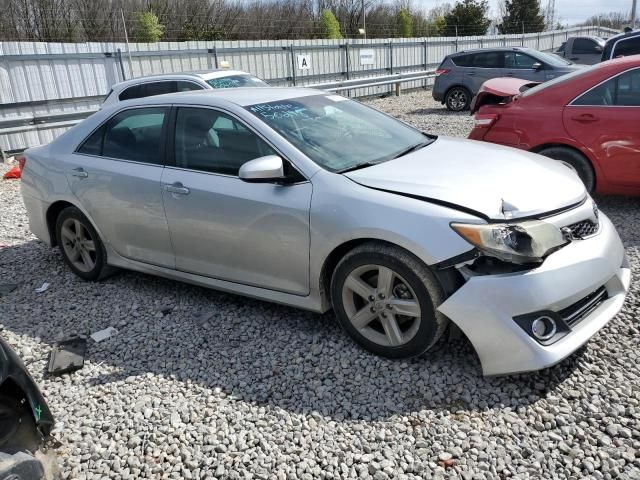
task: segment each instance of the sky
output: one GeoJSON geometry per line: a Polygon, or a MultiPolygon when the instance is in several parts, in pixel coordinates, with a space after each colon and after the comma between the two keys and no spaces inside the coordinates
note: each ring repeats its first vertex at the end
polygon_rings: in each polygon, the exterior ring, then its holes
{"type": "MultiPolygon", "coordinates": [[[[562,24],[573,24],[582,22],[594,15],[615,11],[627,13],[630,12],[632,0],[555,0],[556,16],[559,17],[562,24]]],[[[415,4],[422,4],[427,9],[446,3],[454,4],[456,0],[417,0],[415,4]]],[[[498,15],[498,5],[500,0],[489,0],[492,16],[498,15]]],[[[543,8],[546,7],[548,0],[540,0],[543,8]]]]}

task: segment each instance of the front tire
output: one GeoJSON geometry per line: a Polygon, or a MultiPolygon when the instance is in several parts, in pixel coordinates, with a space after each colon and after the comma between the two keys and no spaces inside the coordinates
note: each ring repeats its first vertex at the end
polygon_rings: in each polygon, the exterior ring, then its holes
{"type": "Polygon", "coordinates": [[[68,207],[60,212],[56,222],[56,228],[57,242],[65,262],[76,275],[85,280],[94,281],[104,278],[110,270],[106,263],[106,252],[103,244],[98,234],[86,216],[76,207],[68,207]]]}
{"type": "Polygon", "coordinates": [[[445,330],[447,319],[435,309],[444,301],[444,292],[433,275],[421,261],[402,248],[370,241],[352,250],[338,264],[334,272],[331,284],[331,293],[334,310],[342,326],[358,344],[376,354],[391,358],[410,358],[421,354],[433,346],[445,330]]]}
{"type": "Polygon", "coordinates": [[[595,175],[592,167],[588,159],[578,152],[569,148],[563,147],[550,147],[537,152],[540,154],[545,156],[562,162],[568,167],[574,170],[580,178],[588,192],[592,193],[595,187],[595,175]]]}
{"type": "Polygon", "coordinates": [[[470,108],[472,97],[471,92],[467,89],[463,87],[451,87],[447,92],[445,96],[445,104],[448,110],[456,112],[467,110],[470,108]]]}

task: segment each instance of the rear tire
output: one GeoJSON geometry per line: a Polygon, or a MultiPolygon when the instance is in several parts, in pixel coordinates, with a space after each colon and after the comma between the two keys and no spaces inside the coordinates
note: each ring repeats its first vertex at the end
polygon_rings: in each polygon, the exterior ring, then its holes
{"type": "Polygon", "coordinates": [[[456,112],[467,110],[470,108],[472,97],[471,92],[467,89],[463,87],[457,86],[458,87],[453,87],[448,90],[445,96],[445,104],[448,110],[456,112]]]}
{"type": "Polygon", "coordinates": [[[537,153],[564,163],[578,174],[588,192],[592,193],[595,187],[595,174],[589,160],[580,153],[572,149],[564,147],[550,147],[542,150],[537,153]]]}
{"type": "Polygon", "coordinates": [[[88,281],[94,281],[102,279],[112,273],[114,269],[106,264],[107,257],[105,248],[98,234],[86,216],[77,207],[68,207],[60,212],[56,222],[56,230],[57,242],[65,262],[74,273],[81,278],[88,281]]]}
{"type": "Polygon", "coordinates": [[[431,348],[442,335],[448,323],[447,319],[435,309],[444,301],[444,292],[434,276],[422,262],[407,251],[395,246],[374,242],[368,242],[350,251],[338,264],[333,275],[331,285],[331,296],[334,310],[341,324],[357,343],[366,349],[381,356],[392,358],[407,358],[419,355],[431,348]]]}
{"type": "Polygon", "coordinates": [[[0,395],[0,451],[13,454],[19,451],[27,450],[33,453],[38,447],[42,439],[40,434],[37,429],[33,416],[27,407],[27,402],[21,403],[21,400],[5,395],[0,395]]]}

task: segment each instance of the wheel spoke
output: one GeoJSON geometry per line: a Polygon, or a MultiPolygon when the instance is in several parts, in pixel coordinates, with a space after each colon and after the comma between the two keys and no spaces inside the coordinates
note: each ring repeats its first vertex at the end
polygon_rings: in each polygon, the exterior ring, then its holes
{"type": "Polygon", "coordinates": [[[74,225],[76,237],[80,237],[82,234],[82,226],[79,220],[75,220],[74,218],[74,225]]]}
{"type": "Polygon", "coordinates": [[[345,287],[352,291],[364,299],[368,302],[370,297],[374,295],[374,289],[367,284],[359,277],[351,273],[347,278],[345,282],[345,287]]]}
{"type": "Polygon", "coordinates": [[[89,270],[93,268],[93,260],[92,260],[90,255],[87,251],[80,247],[79,251],[82,258],[82,261],[84,264],[89,270]]]}
{"type": "Polygon", "coordinates": [[[420,317],[420,312],[421,314],[419,303],[415,300],[406,300],[394,298],[388,302],[392,305],[394,313],[397,315],[402,315],[412,317],[420,317]]]}
{"type": "Polygon", "coordinates": [[[387,338],[392,346],[397,346],[403,344],[403,336],[394,314],[387,314],[386,317],[382,318],[381,321],[383,327],[387,338]]]}
{"type": "Polygon", "coordinates": [[[385,298],[390,298],[391,296],[393,286],[394,274],[392,270],[386,267],[381,266],[378,270],[377,291],[379,295],[384,295],[385,298]]]}
{"type": "Polygon", "coordinates": [[[349,320],[356,329],[360,330],[366,327],[377,317],[377,313],[371,311],[371,306],[365,306],[354,314],[349,320]]]}
{"type": "Polygon", "coordinates": [[[75,234],[67,227],[69,226],[63,226],[61,230],[61,236],[65,239],[69,241],[73,241],[75,238],[75,234]]]}
{"type": "Polygon", "coordinates": [[[80,258],[81,254],[80,249],[76,247],[76,248],[71,249],[71,250],[69,253],[69,260],[72,262],[77,262],[80,258]]]}
{"type": "Polygon", "coordinates": [[[86,251],[91,252],[95,252],[95,243],[91,240],[84,240],[81,245],[83,246],[86,251]]]}

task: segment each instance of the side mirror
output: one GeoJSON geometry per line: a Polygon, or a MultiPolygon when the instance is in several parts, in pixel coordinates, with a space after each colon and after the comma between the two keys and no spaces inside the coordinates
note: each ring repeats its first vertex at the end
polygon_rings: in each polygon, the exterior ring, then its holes
{"type": "Polygon", "coordinates": [[[543,65],[542,63],[538,62],[537,62],[533,64],[532,67],[534,70],[538,70],[542,69],[543,65]]]}
{"type": "Polygon", "coordinates": [[[269,155],[267,156],[261,157],[248,161],[241,166],[239,172],[239,177],[242,181],[257,183],[266,183],[284,179],[284,165],[282,160],[279,156],[273,155],[269,155]]]}

